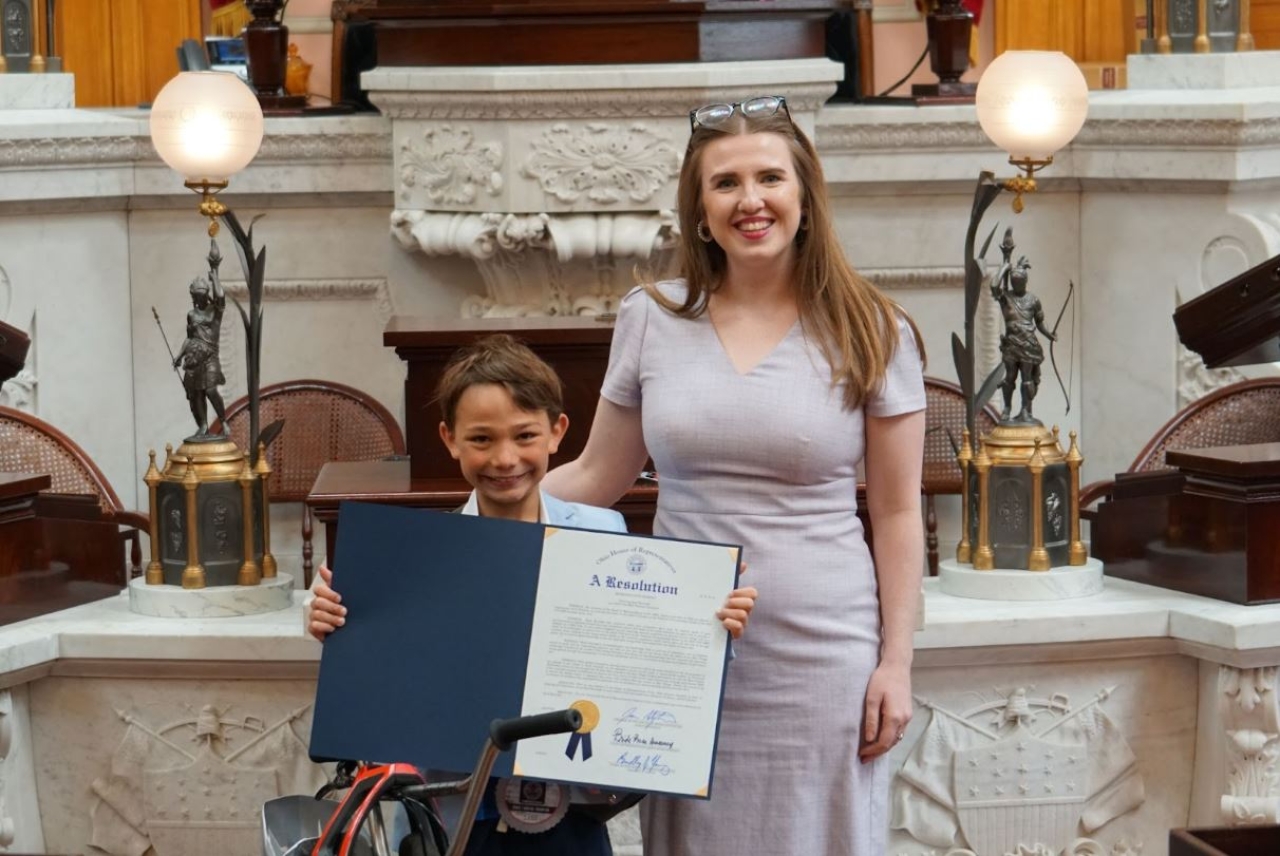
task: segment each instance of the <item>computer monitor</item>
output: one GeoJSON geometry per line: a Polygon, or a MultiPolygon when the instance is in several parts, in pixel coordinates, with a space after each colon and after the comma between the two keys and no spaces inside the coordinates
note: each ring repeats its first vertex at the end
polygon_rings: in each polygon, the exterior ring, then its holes
{"type": "Polygon", "coordinates": [[[247,55],[243,39],[239,37],[205,37],[205,47],[211,69],[217,71],[223,71],[235,73],[243,79],[247,80],[247,55]]]}

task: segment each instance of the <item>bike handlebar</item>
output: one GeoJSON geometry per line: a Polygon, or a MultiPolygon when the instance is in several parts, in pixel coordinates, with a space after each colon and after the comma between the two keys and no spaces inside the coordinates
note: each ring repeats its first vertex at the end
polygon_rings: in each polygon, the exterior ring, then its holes
{"type": "Polygon", "coordinates": [[[578,731],[582,724],[582,715],[578,710],[571,708],[542,714],[508,719],[495,719],[490,725],[490,739],[499,751],[507,751],[515,743],[521,740],[548,735],[578,731]]]}

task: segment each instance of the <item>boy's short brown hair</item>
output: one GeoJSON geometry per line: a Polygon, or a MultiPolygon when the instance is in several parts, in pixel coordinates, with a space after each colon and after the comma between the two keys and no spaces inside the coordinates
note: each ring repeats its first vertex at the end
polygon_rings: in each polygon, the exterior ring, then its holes
{"type": "Polygon", "coordinates": [[[492,334],[458,350],[447,365],[437,385],[435,398],[440,404],[443,421],[451,432],[454,426],[458,401],[469,387],[479,384],[497,384],[504,387],[520,409],[533,412],[544,411],[553,424],[564,411],[561,381],[554,370],[528,347],[507,334],[492,334]]]}

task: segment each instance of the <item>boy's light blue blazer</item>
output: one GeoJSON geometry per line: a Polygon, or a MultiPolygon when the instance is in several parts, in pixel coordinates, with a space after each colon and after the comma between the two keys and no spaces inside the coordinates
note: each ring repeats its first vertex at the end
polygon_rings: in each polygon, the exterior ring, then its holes
{"type": "Polygon", "coordinates": [[[614,532],[627,532],[625,520],[617,511],[583,504],[562,501],[543,492],[541,497],[548,525],[558,525],[614,532]]]}
{"type": "MultiPolygon", "coordinates": [[[[594,506],[560,500],[540,491],[541,506],[546,525],[564,526],[620,533],[628,532],[624,518],[616,511],[594,506]]],[[[473,490],[466,503],[457,512],[466,515],[478,515],[477,493],[473,490]]]]}

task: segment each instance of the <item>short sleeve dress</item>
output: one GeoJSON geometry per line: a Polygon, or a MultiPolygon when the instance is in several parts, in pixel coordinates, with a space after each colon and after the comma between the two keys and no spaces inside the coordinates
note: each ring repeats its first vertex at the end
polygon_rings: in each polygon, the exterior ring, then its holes
{"type": "MultiPolygon", "coordinates": [[[[886,848],[889,771],[883,760],[864,765],[857,758],[863,701],[870,676],[877,663],[880,639],[876,577],[856,509],[857,468],[865,448],[864,415],[891,416],[925,408],[921,361],[906,321],[899,321],[900,342],[883,384],[858,411],[845,410],[822,353],[797,323],[766,358],[741,375],[723,349],[707,314],[687,320],[665,311],[640,287],[621,303],[602,395],[620,406],[641,408],[644,439],[661,480],[654,533],[672,537],[742,544],[748,571],[743,583],[757,586],[761,596],[727,673],[721,731],[710,801],[650,797],[642,805],[642,829],[646,856],[882,856],[886,848]]],[[[665,296],[681,301],[686,285],[678,280],[658,285],[665,296]]]]}

